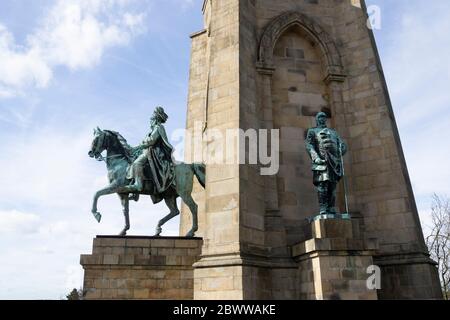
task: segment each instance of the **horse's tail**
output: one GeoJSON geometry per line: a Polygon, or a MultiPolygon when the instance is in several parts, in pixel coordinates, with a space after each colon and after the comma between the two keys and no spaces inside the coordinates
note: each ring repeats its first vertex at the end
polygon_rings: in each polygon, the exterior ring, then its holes
{"type": "Polygon", "coordinates": [[[205,171],[206,173],[206,168],[205,164],[199,163],[194,163],[191,165],[194,173],[197,178],[197,179],[202,186],[204,188],[205,188],[206,182],[206,176],[205,171]]]}

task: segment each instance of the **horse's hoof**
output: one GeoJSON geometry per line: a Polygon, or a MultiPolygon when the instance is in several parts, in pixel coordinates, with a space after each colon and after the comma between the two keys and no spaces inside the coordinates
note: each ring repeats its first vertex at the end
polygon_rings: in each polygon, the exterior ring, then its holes
{"type": "Polygon", "coordinates": [[[98,212],[93,212],[94,217],[97,221],[99,224],[101,221],[102,215],[98,212]]]}
{"type": "Polygon", "coordinates": [[[160,236],[162,232],[162,228],[159,228],[159,226],[156,230],[156,234],[153,236],[157,237],[161,237],[160,236]]]}
{"type": "Polygon", "coordinates": [[[126,236],[127,232],[128,231],[124,230],[118,235],[122,237],[126,236]]]}
{"type": "Polygon", "coordinates": [[[188,238],[193,238],[195,236],[195,232],[193,231],[191,231],[187,233],[185,237],[188,238]]]}

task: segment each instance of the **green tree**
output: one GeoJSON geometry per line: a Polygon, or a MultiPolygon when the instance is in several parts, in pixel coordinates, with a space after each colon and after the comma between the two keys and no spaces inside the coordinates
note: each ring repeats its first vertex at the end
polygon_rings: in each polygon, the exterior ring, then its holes
{"type": "Polygon", "coordinates": [[[66,295],[67,300],[82,300],[83,298],[83,293],[82,289],[80,289],[78,290],[74,288],[68,295],[66,295]]]}

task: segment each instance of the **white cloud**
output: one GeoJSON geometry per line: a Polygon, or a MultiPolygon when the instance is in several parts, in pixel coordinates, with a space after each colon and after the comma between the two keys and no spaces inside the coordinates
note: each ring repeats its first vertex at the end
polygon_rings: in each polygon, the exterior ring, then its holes
{"type": "Polygon", "coordinates": [[[450,43],[448,39],[450,2],[443,0],[435,0],[432,6],[425,2],[419,1],[411,1],[397,4],[396,11],[392,10],[392,1],[382,0],[372,0],[376,4],[381,4],[385,7],[383,25],[383,29],[379,33],[384,45],[380,47],[389,88],[399,127],[407,162],[423,225],[426,232],[430,221],[430,201],[432,193],[450,194],[448,183],[450,176],[450,169],[444,164],[450,156],[450,149],[444,145],[450,139],[450,132],[448,128],[450,124],[450,96],[448,88],[450,81],[450,66],[447,62],[450,49],[450,43]]]}
{"type": "Polygon", "coordinates": [[[450,189],[448,183],[450,179],[450,171],[445,163],[450,157],[450,149],[444,146],[446,142],[442,143],[444,141],[449,141],[450,135],[448,131],[450,124],[450,118],[444,117],[425,130],[419,132],[408,138],[405,144],[405,153],[408,160],[408,167],[412,180],[414,189],[417,195],[430,197],[434,193],[450,194],[450,189]]]}
{"type": "MultiPolygon", "coordinates": [[[[99,209],[103,216],[102,223],[98,224],[90,213],[93,193],[107,185],[107,173],[105,164],[89,158],[87,154],[92,140],[92,127],[87,124],[85,128],[79,129],[76,133],[56,128],[41,128],[29,133],[22,143],[18,137],[14,144],[4,146],[0,155],[0,166],[2,170],[2,181],[10,181],[14,183],[0,183],[0,193],[2,197],[0,204],[0,255],[4,261],[15,261],[11,264],[0,264],[0,274],[6,275],[0,279],[0,299],[38,299],[57,298],[70,290],[82,286],[82,268],[78,263],[80,254],[91,252],[92,238],[99,234],[117,234],[122,230],[124,223],[121,205],[116,194],[100,198],[99,209]],[[31,213],[19,211],[21,207],[30,208],[31,213]],[[10,211],[4,208],[17,208],[10,211]]],[[[132,201],[130,210],[131,226],[130,234],[152,235],[159,219],[169,212],[164,203],[153,205],[149,197],[142,197],[138,204],[132,201]]],[[[178,235],[179,220],[175,219],[164,227],[164,235],[178,235]]]]}
{"type": "Polygon", "coordinates": [[[3,202],[8,202],[11,198],[21,202],[34,203],[40,203],[44,199],[51,199],[50,203],[54,208],[63,207],[75,199],[85,197],[88,186],[84,184],[97,174],[90,165],[87,154],[92,137],[91,131],[86,128],[82,134],[77,134],[46,128],[42,128],[35,131],[24,139],[17,139],[14,144],[4,146],[3,152],[0,156],[0,162],[2,166],[2,178],[6,181],[15,181],[15,183],[0,186],[0,190],[3,194],[3,202]]]}
{"type": "MultiPolygon", "coordinates": [[[[108,185],[106,167],[104,162],[98,162],[88,157],[88,153],[93,136],[92,131],[93,126],[88,125],[75,133],[57,129],[43,128],[29,133],[23,139],[17,139],[14,144],[4,146],[0,155],[0,166],[2,170],[2,180],[15,182],[10,184],[4,183],[0,184],[0,192],[2,199],[0,205],[6,208],[25,204],[40,214],[44,213],[45,224],[39,224],[36,229],[40,235],[50,234],[57,235],[77,232],[76,230],[86,229],[84,222],[92,226],[98,232],[113,234],[118,233],[124,225],[121,205],[117,195],[109,195],[101,198],[99,202],[99,211],[104,214],[102,224],[98,225],[90,213],[93,194],[108,185]]],[[[156,224],[156,220],[161,219],[168,211],[163,202],[157,206],[152,205],[150,197],[141,197],[140,203],[131,203],[132,233],[151,234],[156,224]]],[[[169,232],[171,228],[167,227],[164,231],[169,232]]]]}
{"type": "MultiPolygon", "coordinates": [[[[13,116],[7,118],[0,115],[5,128],[11,124],[21,124],[11,130],[3,130],[0,136],[2,142],[0,156],[1,179],[0,188],[0,254],[2,260],[12,262],[0,264],[0,299],[57,299],[74,287],[80,287],[82,278],[79,254],[91,252],[93,237],[98,234],[118,234],[124,225],[121,204],[116,194],[100,198],[99,209],[103,216],[102,223],[98,224],[90,212],[93,194],[108,184],[105,164],[91,159],[87,155],[91,143],[94,124],[107,122],[110,129],[124,127],[122,121],[116,125],[105,113],[80,119],[66,116],[72,112],[53,92],[47,92],[51,98],[28,94],[28,88],[47,86],[56,78],[59,67],[75,70],[91,68],[98,64],[108,48],[126,45],[144,30],[145,10],[134,10],[154,3],[159,6],[162,1],[133,0],[91,0],[87,1],[55,0],[55,6],[42,17],[35,31],[29,33],[24,42],[19,44],[21,38],[18,33],[15,40],[12,30],[2,27],[0,52],[8,60],[0,59],[0,98],[27,94],[23,99],[0,102],[2,108],[13,116]],[[49,75],[30,63],[26,59],[39,61],[49,68],[49,75]],[[65,9],[75,5],[81,14],[77,16],[76,10],[55,11],[58,5],[65,9]],[[14,59],[21,62],[13,68],[9,64],[14,59]],[[6,72],[12,72],[9,81],[5,76],[6,72]]],[[[131,202],[131,234],[152,235],[159,219],[169,212],[164,202],[154,206],[149,197],[142,197],[139,203],[131,202]]],[[[164,235],[178,235],[179,219],[174,219],[164,227],[164,235]]],[[[182,0],[171,0],[179,6],[182,0]]],[[[83,112],[81,108],[74,113],[83,112]]]]}
{"type": "Polygon", "coordinates": [[[40,220],[39,216],[35,214],[22,212],[15,210],[8,211],[0,211],[0,234],[16,234],[33,233],[37,232],[40,220]]]}
{"type": "Polygon", "coordinates": [[[20,94],[14,90],[15,89],[9,88],[5,86],[0,85],[0,99],[3,98],[11,98],[18,95],[20,94]]]}
{"type": "Polygon", "coordinates": [[[38,54],[37,50],[33,48],[27,49],[16,46],[13,35],[4,26],[0,24],[0,87],[3,96],[14,95],[14,88],[20,88],[26,85],[33,84],[39,87],[46,86],[51,77],[51,72],[50,68],[42,57],[38,54]]]}
{"type": "Polygon", "coordinates": [[[133,8],[134,0],[57,0],[55,4],[47,13],[35,31],[27,37],[26,44],[21,46],[17,44],[12,33],[5,26],[0,24],[0,98],[6,98],[16,96],[26,88],[31,87],[43,88],[48,86],[53,76],[54,67],[61,66],[69,67],[72,71],[85,68],[91,68],[99,63],[105,51],[110,47],[127,45],[132,38],[145,31],[144,22],[145,12],[136,12],[133,8]]]}
{"type": "MultiPolygon", "coordinates": [[[[181,2],[180,0],[183,9],[186,9],[191,7],[194,6],[195,2],[195,0],[182,0],[181,2]]],[[[200,1],[204,1],[202,0],[197,0],[197,1],[200,5],[200,1]]]]}
{"type": "Polygon", "coordinates": [[[448,92],[448,84],[450,80],[450,65],[446,63],[450,49],[450,41],[448,41],[448,30],[450,30],[450,21],[447,16],[450,9],[449,1],[438,1],[432,6],[424,2],[410,2],[409,6],[401,7],[403,11],[400,19],[399,29],[391,30],[389,46],[385,51],[385,70],[397,113],[397,118],[401,126],[407,128],[423,123],[433,117],[436,112],[447,111],[450,104],[450,96],[448,92]]]}

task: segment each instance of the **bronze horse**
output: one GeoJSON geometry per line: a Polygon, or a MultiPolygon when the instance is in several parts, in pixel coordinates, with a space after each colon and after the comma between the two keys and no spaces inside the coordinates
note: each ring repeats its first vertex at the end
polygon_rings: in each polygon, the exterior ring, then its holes
{"type": "MultiPolygon", "coordinates": [[[[119,235],[124,237],[130,228],[129,209],[129,202],[130,196],[125,187],[129,185],[131,181],[126,177],[129,165],[139,156],[142,151],[139,147],[135,148],[130,147],[125,139],[117,132],[97,128],[94,131],[94,139],[92,143],[91,149],[88,153],[90,157],[106,163],[110,185],[96,192],[93,200],[92,213],[99,223],[101,220],[101,215],[96,208],[100,197],[116,193],[118,194],[122,204],[125,221],[125,226],[119,235]],[[106,158],[101,155],[105,149],[107,153],[106,158]]],[[[178,163],[174,165],[175,178],[173,185],[163,193],[158,196],[164,199],[167,206],[171,211],[167,216],[160,220],[157,226],[155,236],[160,236],[164,224],[180,214],[176,201],[179,196],[189,208],[191,212],[192,216],[193,225],[191,229],[186,235],[186,237],[194,237],[195,233],[198,229],[198,220],[197,213],[198,207],[191,195],[193,188],[193,177],[196,176],[200,184],[205,188],[205,165],[196,163],[192,164],[178,163]]],[[[144,189],[140,194],[144,195],[155,196],[153,182],[146,179],[144,189]]]]}

